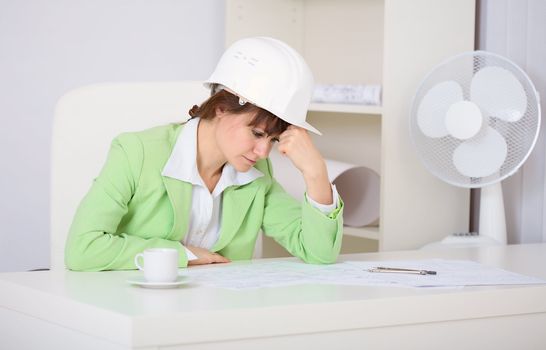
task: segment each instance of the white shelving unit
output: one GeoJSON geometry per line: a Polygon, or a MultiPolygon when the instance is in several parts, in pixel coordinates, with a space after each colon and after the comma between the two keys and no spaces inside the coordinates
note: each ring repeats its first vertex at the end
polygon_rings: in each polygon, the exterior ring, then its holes
{"type": "Polygon", "coordinates": [[[373,240],[379,240],[380,238],[379,227],[377,226],[363,227],[358,228],[345,226],[344,230],[344,234],[353,236],[355,237],[368,239],[373,240]]]}
{"type": "Polygon", "coordinates": [[[360,239],[362,251],[377,250],[413,249],[457,231],[468,230],[470,191],[453,187],[436,179],[425,170],[414,153],[409,136],[409,111],[413,94],[424,75],[437,63],[454,54],[474,49],[475,0],[226,0],[226,46],[243,37],[261,35],[276,37],[288,43],[302,54],[310,65],[317,83],[338,84],[377,84],[382,86],[382,106],[371,106],[313,103],[308,114],[309,121],[325,134],[315,138],[316,144],[326,158],[367,166],[381,175],[380,205],[380,226],[359,228],[345,227],[353,252],[360,239]]]}
{"type": "Polygon", "coordinates": [[[311,112],[327,112],[342,113],[346,113],[354,115],[375,115],[380,116],[382,113],[382,107],[380,106],[361,105],[343,104],[317,103],[311,103],[309,110],[311,112]]]}

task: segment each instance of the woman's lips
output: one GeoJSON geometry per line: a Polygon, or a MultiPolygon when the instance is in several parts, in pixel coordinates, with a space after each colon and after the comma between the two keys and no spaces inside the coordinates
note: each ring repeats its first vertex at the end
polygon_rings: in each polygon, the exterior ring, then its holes
{"type": "Polygon", "coordinates": [[[255,165],[256,161],[251,159],[244,156],[243,156],[249,163],[253,165],[254,163],[255,165]]]}

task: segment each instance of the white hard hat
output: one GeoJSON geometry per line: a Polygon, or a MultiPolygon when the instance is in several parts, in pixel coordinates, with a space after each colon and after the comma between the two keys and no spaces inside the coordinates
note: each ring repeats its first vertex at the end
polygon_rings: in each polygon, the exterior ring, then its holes
{"type": "Polygon", "coordinates": [[[210,78],[205,82],[205,86],[210,88],[212,84],[220,84],[249,102],[270,112],[288,123],[298,126],[320,135],[318,130],[305,121],[313,90],[314,83],[312,73],[303,58],[293,49],[282,41],[267,37],[252,37],[239,40],[232,44],[223,54],[210,78]]]}

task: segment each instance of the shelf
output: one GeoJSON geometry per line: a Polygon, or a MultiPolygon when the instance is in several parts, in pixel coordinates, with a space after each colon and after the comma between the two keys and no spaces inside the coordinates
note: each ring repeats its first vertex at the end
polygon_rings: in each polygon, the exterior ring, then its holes
{"type": "Polygon", "coordinates": [[[356,114],[377,115],[382,115],[382,106],[363,105],[349,104],[341,104],[319,103],[311,103],[308,111],[319,112],[325,112],[348,113],[356,114]]]}
{"type": "Polygon", "coordinates": [[[379,227],[375,226],[361,227],[352,227],[344,226],[344,234],[356,237],[369,239],[374,240],[379,240],[379,227]]]}
{"type": "Polygon", "coordinates": [[[308,117],[311,124],[324,133],[324,137],[313,137],[316,146],[324,158],[365,166],[377,170],[382,176],[380,189],[381,227],[344,227],[346,247],[353,251],[368,251],[372,247],[383,250],[411,249],[442,238],[445,232],[454,232],[468,226],[470,201],[467,189],[458,188],[437,180],[425,170],[417,158],[409,134],[408,114],[415,91],[424,75],[442,60],[455,54],[473,49],[475,34],[475,0],[462,1],[348,0],[333,1],[287,0],[226,0],[226,43],[230,44],[241,38],[266,35],[282,40],[302,54],[312,71],[315,81],[327,84],[376,84],[382,87],[382,105],[364,105],[314,102],[310,104],[308,117]],[[404,203],[406,198],[412,198],[411,206],[404,203]]]}

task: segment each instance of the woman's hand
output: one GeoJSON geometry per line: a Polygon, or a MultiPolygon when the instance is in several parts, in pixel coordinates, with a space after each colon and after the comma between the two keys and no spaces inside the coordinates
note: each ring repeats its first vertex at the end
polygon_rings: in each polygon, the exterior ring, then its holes
{"type": "Polygon", "coordinates": [[[227,263],[231,262],[230,260],[217,253],[210,252],[206,249],[198,247],[192,246],[186,246],[186,248],[190,250],[198,259],[188,261],[188,265],[203,265],[217,263],[227,263]]]}
{"type": "Polygon", "coordinates": [[[287,156],[298,170],[302,173],[307,189],[307,194],[315,201],[322,204],[332,204],[333,200],[330,181],[329,182],[325,161],[320,153],[313,143],[311,137],[305,129],[291,125],[279,137],[279,142],[278,149],[280,153],[287,156]]]}

